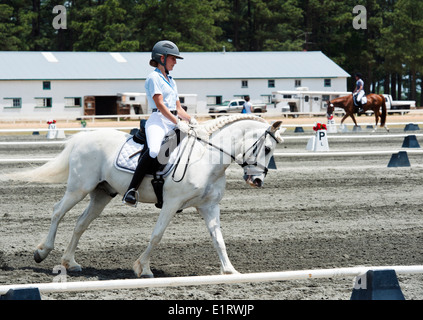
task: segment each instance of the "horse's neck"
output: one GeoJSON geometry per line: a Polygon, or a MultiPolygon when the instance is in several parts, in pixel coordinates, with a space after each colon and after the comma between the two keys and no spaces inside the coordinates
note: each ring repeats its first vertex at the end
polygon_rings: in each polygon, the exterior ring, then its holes
{"type": "Polygon", "coordinates": [[[241,121],[237,121],[227,125],[213,133],[210,137],[210,141],[213,145],[217,146],[226,152],[224,153],[229,153],[235,156],[240,153],[243,147],[244,143],[246,139],[246,134],[255,132],[263,127],[263,123],[258,122],[250,120],[251,121],[245,120],[241,121]]]}
{"type": "Polygon", "coordinates": [[[343,107],[348,107],[349,104],[352,100],[352,95],[347,96],[341,97],[332,100],[332,104],[336,107],[345,108],[343,107]]]}

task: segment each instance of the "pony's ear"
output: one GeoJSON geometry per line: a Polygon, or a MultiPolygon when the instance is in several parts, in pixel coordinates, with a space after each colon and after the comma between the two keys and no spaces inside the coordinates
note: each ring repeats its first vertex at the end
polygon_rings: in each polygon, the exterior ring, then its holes
{"type": "Polygon", "coordinates": [[[270,127],[271,132],[276,132],[278,130],[282,123],[283,122],[279,120],[275,122],[274,122],[271,127],[271,129],[270,127]]]}
{"type": "Polygon", "coordinates": [[[280,128],[282,121],[277,121],[273,123],[270,128],[270,132],[273,133],[274,136],[278,142],[279,143],[283,143],[284,140],[283,139],[281,136],[282,133],[285,132],[286,128],[280,128]]]}

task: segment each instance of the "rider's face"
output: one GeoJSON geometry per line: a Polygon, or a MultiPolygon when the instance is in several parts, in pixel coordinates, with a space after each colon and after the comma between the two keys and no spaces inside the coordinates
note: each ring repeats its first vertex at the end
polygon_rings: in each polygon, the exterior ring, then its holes
{"type": "MultiPolygon", "coordinates": [[[[175,56],[169,55],[166,60],[166,68],[168,71],[172,71],[174,66],[174,65],[178,64],[177,63],[176,59],[177,60],[175,56]]],[[[161,57],[163,64],[164,62],[164,56],[161,57]]]]}

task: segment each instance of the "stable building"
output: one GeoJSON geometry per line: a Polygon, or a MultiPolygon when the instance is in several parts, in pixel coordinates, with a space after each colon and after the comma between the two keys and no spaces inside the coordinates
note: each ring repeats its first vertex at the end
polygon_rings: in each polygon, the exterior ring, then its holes
{"type": "MultiPolygon", "coordinates": [[[[148,64],[152,54],[147,52],[20,52],[4,51],[0,53],[0,118],[40,118],[45,119],[76,118],[86,115],[120,115],[142,113],[148,113],[144,87],[146,77],[154,69],[148,64]]],[[[320,51],[307,52],[182,52],[183,60],[179,60],[171,74],[176,80],[182,104],[186,106],[191,113],[207,113],[207,105],[218,104],[224,101],[249,95],[253,102],[272,104],[272,92],[279,90],[294,90],[299,87],[307,87],[311,90],[328,91],[346,91],[347,78],[351,76],[320,51]]]]}

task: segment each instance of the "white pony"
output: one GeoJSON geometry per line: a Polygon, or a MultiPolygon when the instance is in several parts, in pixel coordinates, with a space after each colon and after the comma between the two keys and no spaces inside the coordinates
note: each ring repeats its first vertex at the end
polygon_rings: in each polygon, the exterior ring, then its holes
{"type": "MultiPolygon", "coordinates": [[[[133,267],[136,275],[143,277],[154,277],[150,267],[150,256],[153,249],[160,241],[171,219],[179,209],[195,207],[204,219],[220,260],[222,274],[232,274],[237,272],[229,260],[220,227],[220,214],[219,203],[223,196],[226,182],[225,171],[234,160],[244,168],[244,179],[251,185],[261,187],[276,144],[282,142],[280,120],[270,126],[264,119],[251,115],[235,115],[211,120],[195,128],[181,143],[181,149],[186,146],[177,170],[179,174],[177,178],[169,174],[165,179],[163,191],[163,205],[146,250],[142,254],[135,262],[133,267]],[[195,134],[201,132],[201,139],[195,134]]],[[[90,203],[78,220],[71,240],[62,257],[62,263],[68,270],[81,271],[81,267],[75,260],[74,255],[79,239],[92,221],[97,218],[112,198],[118,194],[124,194],[131,178],[131,174],[117,169],[114,165],[117,153],[128,138],[128,134],[115,130],[100,130],[90,132],[78,133],[68,141],[64,150],[54,159],[42,166],[28,171],[9,174],[8,179],[36,182],[55,183],[67,182],[67,188],[64,196],[54,207],[49,232],[45,240],[38,245],[34,255],[35,262],[42,262],[53,249],[58,225],[66,213],[89,194],[90,203]]],[[[152,177],[146,176],[139,189],[139,202],[154,203],[157,199],[150,182],[152,177]]]]}

